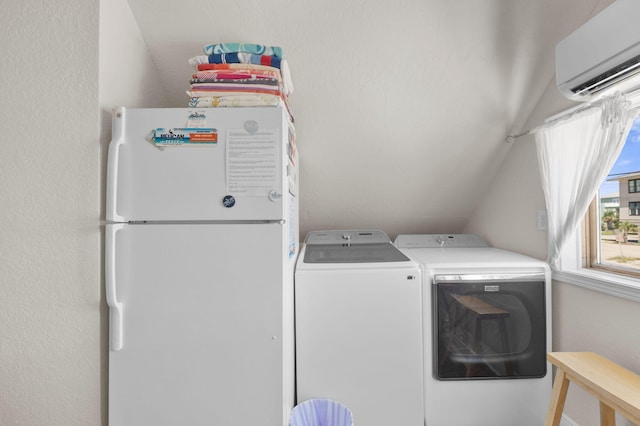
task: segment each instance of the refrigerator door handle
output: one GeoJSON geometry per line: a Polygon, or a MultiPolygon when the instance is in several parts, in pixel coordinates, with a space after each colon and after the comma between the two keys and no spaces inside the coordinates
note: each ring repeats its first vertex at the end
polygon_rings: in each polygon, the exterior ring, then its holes
{"type": "Polygon", "coordinates": [[[111,224],[106,226],[105,243],[105,277],[106,301],[109,308],[110,347],[112,351],[118,351],[122,349],[123,345],[123,304],[118,301],[116,291],[116,235],[124,226],[124,224],[111,224]]]}
{"type": "Polygon", "coordinates": [[[124,144],[125,140],[124,136],[125,120],[125,107],[118,107],[113,110],[114,119],[112,129],[112,140],[109,146],[108,156],[109,158],[107,170],[106,212],[106,217],[107,221],[120,222],[126,222],[122,216],[118,215],[116,206],[117,202],[118,168],[120,147],[124,144]]]}

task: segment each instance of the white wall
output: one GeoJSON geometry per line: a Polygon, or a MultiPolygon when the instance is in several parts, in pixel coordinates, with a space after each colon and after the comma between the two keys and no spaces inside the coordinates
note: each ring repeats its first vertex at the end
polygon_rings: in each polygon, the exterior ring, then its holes
{"type": "Polygon", "coordinates": [[[0,113],[0,425],[98,425],[101,419],[100,338],[100,236],[98,68],[98,0],[74,0],[38,1],[32,0],[3,0],[0,18],[2,57],[0,64],[0,92],[2,96],[0,113]]]}
{"type": "MultiPolygon", "coordinates": [[[[512,250],[541,259],[547,259],[547,243],[546,232],[537,229],[537,211],[546,210],[544,196],[540,181],[534,134],[523,136],[512,142],[513,146],[494,179],[488,191],[483,195],[483,199],[466,225],[466,230],[483,235],[494,246],[512,250]]],[[[557,90],[554,76],[523,129],[531,129],[544,123],[546,118],[569,108],[576,104],[561,96],[557,90]]]]}
{"type": "Polygon", "coordinates": [[[167,107],[168,103],[163,85],[158,77],[155,65],[150,57],[147,47],[129,7],[128,0],[101,0],[100,5],[100,32],[99,51],[100,67],[99,90],[99,99],[102,121],[101,142],[107,146],[111,135],[111,113],[113,108],[118,106],[137,107],[167,107]]]}
{"type": "MultiPolygon", "coordinates": [[[[597,352],[634,371],[640,372],[640,342],[638,331],[640,320],[640,307],[638,303],[611,296],[554,280],[552,293],[553,337],[553,351],[592,351],[597,352]]],[[[536,230],[536,213],[545,206],[538,168],[534,136],[530,135],[518,139],[481,203],[467,225],[466,231],[484,235],[495,246],[523,253],[542,259],[547,258],[546,233],[536,230]]],[[[581,426],[599,426],[598,403],[596,399],[573,385],[569,391],[564,413],[581,426]]],[[[552,81],[529,120],[526,128],[534,127],[543,123],[546,118],[570,107],[572,103],[562,98],[552,81]]],[[[619,418],[617,425],[632,425],[627,420],[619,418]]]]}

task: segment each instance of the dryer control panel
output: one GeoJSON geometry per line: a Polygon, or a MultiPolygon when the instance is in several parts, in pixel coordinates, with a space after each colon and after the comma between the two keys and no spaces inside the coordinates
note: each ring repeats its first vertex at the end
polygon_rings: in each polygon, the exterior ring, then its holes
{"type": "Polygon", "coordinates": [[[487,241],[475,234],[404,234],[396,236],[395,245],[399,248],[437,248],[441,247],[452,248],[467,248],[490,247],[487,241]]]}

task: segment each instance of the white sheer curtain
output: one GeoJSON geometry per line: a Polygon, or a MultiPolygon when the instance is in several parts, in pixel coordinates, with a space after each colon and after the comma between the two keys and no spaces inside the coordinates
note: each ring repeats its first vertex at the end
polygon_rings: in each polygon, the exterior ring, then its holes
{"type": "Polygon", "coordinates": [[[548,219],[548,261],[553,269],[558,269],[560,251],[565,241],[581,220],[598,190],[600,184],[606,177],[620,153],[632,124],[638,112],[624,96],[617,94],[603,100],[594,106],[563,119],[538,128],[535,134],[540,172],[546,203],[548,219]]]}

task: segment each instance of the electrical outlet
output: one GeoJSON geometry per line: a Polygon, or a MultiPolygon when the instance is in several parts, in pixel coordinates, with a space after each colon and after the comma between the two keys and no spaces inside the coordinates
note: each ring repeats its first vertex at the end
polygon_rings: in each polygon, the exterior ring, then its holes
{"type": "Polygon", "coordinates": [[[539,210],[537,213],[537,229],[540,231],[547,231],[547,214],[546,210],[539,210]]]}

